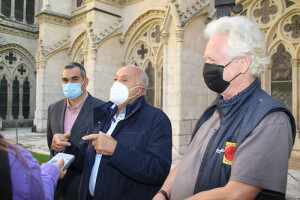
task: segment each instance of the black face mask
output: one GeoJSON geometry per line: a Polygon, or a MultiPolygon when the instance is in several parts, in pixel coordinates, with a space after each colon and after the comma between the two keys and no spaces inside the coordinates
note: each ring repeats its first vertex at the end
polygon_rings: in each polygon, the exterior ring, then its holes
{"type": "Polygon", "coordinates": [[[234,59],[227,64],[228,65],[222,66],[224,65],[219,65],[207,63],[204,64],[203,74],[204,78],[204,80],[209,89],[218,93],[220,93],[224,92],[233,80],[238,77],[241,73],[240,73],[236,76],[230,81],[228,82],[223,79],[224,68],[228,66],[234,59]]]}

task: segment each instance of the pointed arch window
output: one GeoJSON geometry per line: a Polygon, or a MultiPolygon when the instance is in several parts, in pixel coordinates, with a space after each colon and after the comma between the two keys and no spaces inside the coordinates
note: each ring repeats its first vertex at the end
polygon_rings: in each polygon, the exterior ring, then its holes
{"type": "Polygon", "coordinates": [[[21,21],[23,21],[23,14],[24,0],[15,0],[15,16],[16,20],[21,21]]]}
{"type": "Polygon", "coordinates": [[[11,0],[2,0],[1,5],[1,13],[7,17],[10,18],[11,14],[11,0]]]}
{"type": "Polygon", "coordinates": [[[155,71],[153,67],[151,62],[149,60],[147,67],[145,71],[148,76],[149,80],[148,89],[147,87],[145,98],[147,103],[153,106],[155,105],[155,71]]]}
{"type": "Polygon", "coordinates": [[[28,78],[26,78],[23,85],[23,115],[24,119],[28,119],[29,118],[30,110],[30,84],[28,80],[28,78]]]}
{"type": "Polygon", "coordinates": [[[26,3],[26,22],[29,24],[33,24],[34,22],[35,2],[34,0],[27,0],[26,3]]]}
{"type": "Polygon", "coordinates": [[[0,116],[2,119],[6,119],[7,117],[7,111],[8,95],[8,83],[5,76],[3,76],[2,80],[1,78],[0,87],[0,116]]]}
{"type": "Polygon", "coordinates": [[[273,97],[283,104],[291,111],[292,109],[292,66],[291,61],[292,57],[290,53],[286,51],[285,45],[281,44],[277,47],[277,49],[276,53],[272,56],[272,63],[271,84],[271,93],[273,97]]]}
{"type": "Polygon", "coordinates": [[[13,119],[18,119],[19,111],[19,98],[20,100],[19,95],[19,81],[17,77],[15,77],[15,80],[13,82],[12,92],[13,94],[13,98],[12,111],[13,119]]]}

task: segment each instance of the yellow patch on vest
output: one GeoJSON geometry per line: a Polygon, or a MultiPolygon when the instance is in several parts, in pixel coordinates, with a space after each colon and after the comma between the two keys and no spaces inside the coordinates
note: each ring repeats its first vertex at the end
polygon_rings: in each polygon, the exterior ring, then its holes
{"type": "Polygon", "coordinates": [[[236,143],[228,142],[226,142],[225,150],[223,159],[223,163],[225,164],[232,165],[233,158],[234,158],[236,143]]]}

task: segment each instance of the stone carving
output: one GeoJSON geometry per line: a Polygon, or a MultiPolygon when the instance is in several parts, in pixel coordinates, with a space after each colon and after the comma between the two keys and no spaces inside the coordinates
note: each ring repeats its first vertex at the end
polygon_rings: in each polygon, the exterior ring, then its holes
{"type": "MultiPolygon", "coordinates": [[[[70,35],[68,35],[67,38],[61,41],[56,42],[53,46],[46,47],[46,48],[41,44],[39,48],[40,48],[40,51],[42,55],[46,57],[50,55],[63,47],[70,43],[70,35]]],[[[39,41],[42,42],[42,40],[39,41]]]]}
{"type": "Polygon", "coordinates": [[[8,27],[0,26],[0,32],[2,33],[11,34],[9,35],[14,35],[25,38],[34,39],[38,39],[38,31],[37,33],[33,33],[27,32],[12,28],[8,27]]]}
{"type": "Polygon", "coordinates": [[[93,28],[92,26],[93,22],[91,21],[87,23],[88,30],[87,32],[90,40],[92,44],[92,46],[96,46],[98,44],[106,38],[111,35],[119,29],[122,25],[121,23],[122,19],[120,18],[118,18],[113,24],[106,28],[98,34],[96,34],[93,32],[93,28]]]}
{"type": "Polygon", "coordinates": [[[113,5],[119,7],[123,7],[133,4],[137,2],[141,1],[143,0],[97,0],[99,1],[107,3],[111,5],[113,5]]]}
{"type": "Polygon", "coordinates": [[[183,27],[185,23],[198,13],[211,2],[207,0],[195,0],[195,2],[193,3],[183,11],[179,9],[179,4],[175,3],[174,3],[178,17],[181,22],[181,23],[183,27]]]}

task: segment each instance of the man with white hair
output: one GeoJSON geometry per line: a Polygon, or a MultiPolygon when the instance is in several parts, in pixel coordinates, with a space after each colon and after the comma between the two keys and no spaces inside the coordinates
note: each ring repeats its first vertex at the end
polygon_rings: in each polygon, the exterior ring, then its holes
{"type": "Polygon", "coordinates": [[[264,36],[257,25],[245,17],[238,16],[236,17],[223,17],[207,25],[205,31],[208,41],[204,55],[205,61],[203,72],[204,80],[209,89],[219,94],[211,106],[206,109],[195,126],[190,144],[182,160],[170,173],[163,186],[154,199],[158,200],[173,199],[171,200],[194,199],[209,200],[218,199],[261,199],[265,200],[274,199],[285,199],[289,155],[293,146],[295,135],[295,122],[293,116],[285,107],[263,91],[260,87],[259,76],[269,62],[266,51],[264,36]]]}
{"type": "Polygon", "coordinates": [[[172,150],[172,135],[171,124],[169,119],[164,112],[147,104],[144,97],[145,91],[148,85],[148,78],[146,73],[138,67],[134,66],[126,66],[119,69],[115,75],[114,83],[110,92],[110,101],[94,109],[94,120],[88,131],[88,135],[82,138],[83,140],[80,146],[76,146],[72,142],[68,141],[68,135],[64,134],[53,136],[52,147],[54,151],[58,150],[75,155],[75,160],[72,166],[82,172],[82,177],[79,192],[79,200],[94,199],[117,200],[152,199],[161,186],[168,174],[171,166],[172,150]]]}

